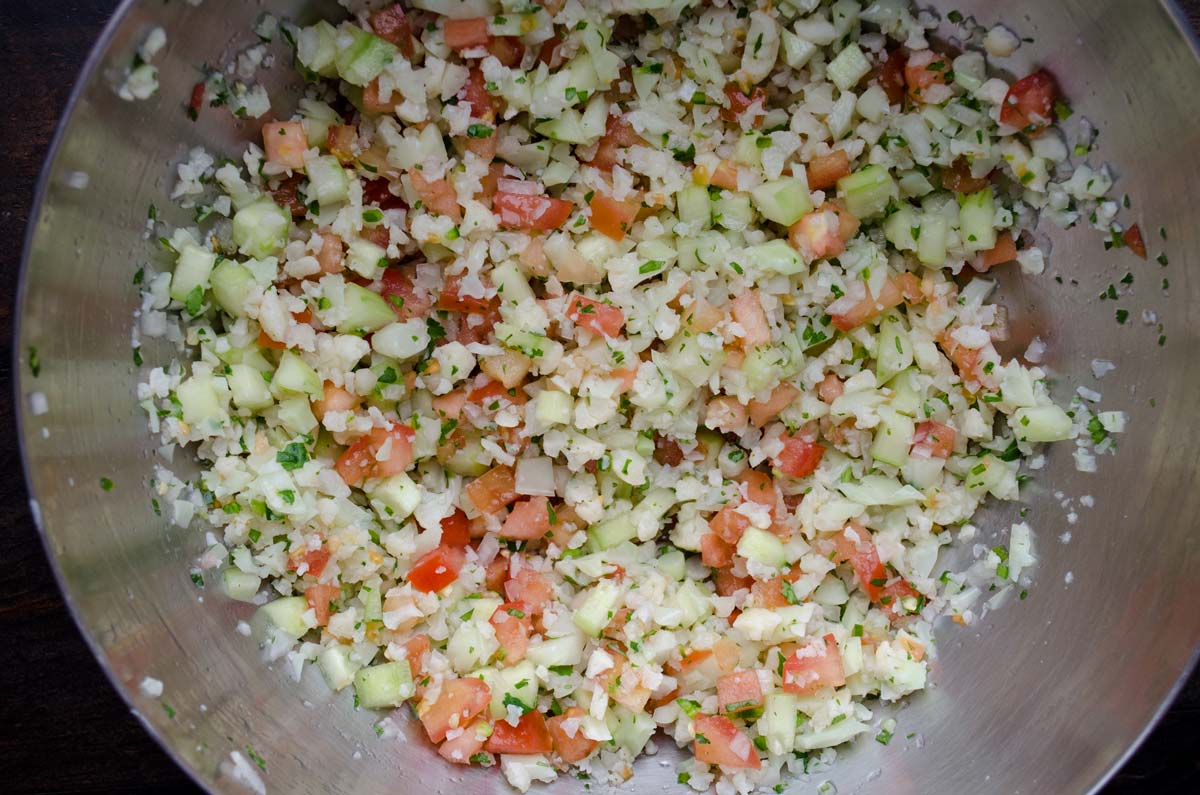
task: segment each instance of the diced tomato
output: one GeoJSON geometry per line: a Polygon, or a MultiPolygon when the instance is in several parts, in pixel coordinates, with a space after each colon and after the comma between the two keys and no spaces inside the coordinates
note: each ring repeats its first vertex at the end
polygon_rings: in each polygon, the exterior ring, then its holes
{"type": "Polygon", "coordinates": [[[882,288],[878,297],[872,297],[869,292],[856,304],[846,311],[831,315],[832,324],[839,330],[844,332],[849,331],[873,319],[884,312],[899,305],[904,299],[904,293],[900,281],[895,277],[889,277],[882,288]]]}
{"type": "Polygon", "coordinates": [[[559,35],[555,35],[543,42],[539,50],[537,58],[539,62],[547,65],[551,70],[556,69],[565,61],[562,48],[563,40],[559,35]]]}
{"type": "Polygon", "coordinates": [[[491,410],[491,404],[497,401],[521,406],[527,402],[528,397],[523,390],[515,388],[507,389],[501,381],[489,380],[484,383],[471,389],[467,395],[468,402],[482,406],[486,409],[491,410]]]}
{"type": "Polygon", "coordinates": [[[461,509],[455,508],[453,513],[441,520],[440,525],[442,533],[441,544],[452,547],[464,548],[470,544],[470,525],[465,513],[461,509]]]}
{"type": "Polygon", "coordinates": [[[501,226],[532,231],[549,231],[559,228],[569,217],[574,207],[569,201],[541,195],[535,195],[497,190],[492,201],[493,210],[499,217],[501,226]]]}
{"type": "Polygon", "coordinates": [[[514,502],[518,496],[515,490],[515,472],[505,465],[497,465],[464,487],[468,497],[479,512],[486,515],[495,514],[514,502]]]}
{"type": "Polygon", "coordinates": [[[924,597],[903,578],[884,587],[878,601],[894,622],[898,620],[917,613],[924,607],[924,597]],[[911,612],[905,605],[903,601],[911,597],[915,598],[917,603],[911,612]]]}
{"type": "Polygon", "coordinates": [[[702,562],[707,566],[720,569],[732,565],[735,547],[721,538],[716,532],[705,533],[701,538],[701,548],[702,562]]]}
{"type": "Polygon", "coordinates": [[[462,211],[458,201],[457,194],[452,185],[446,179],[428,180],[417,170],[409,171],[410,179],[424,206],[435,213],[448,216],[456,223],[462,220],[462,211]]]}
{"type": "MultiPolygon", "coordinates": [[[[725,568],[716,568],[714,579],[715,590],[719,596],[730,596],[739,590],[748,589],[752,587],[755,581],[750,576],[738,577],[728,568],[729,564],[725,564],[725,568]]],[[[728,558],[732,563],[732,547],[729,546],[728,558]]],[[[702,537],[702,544],[704,538],[715,537],[712,533],[702,537]]]]}
{"type": "Polygon", "coordinates": [[[299,189],[304,176],[300,174],[294,174],[290,177],[280,180],[274,188],[268,187],[268,191],[276,204],[288,210],[294,219],[304,218],[309,211],[299,194],[299,189]]]}
{"type": "Polygon", "coordinates": [[[308,141],[302,122],[271,122],[263,125],[262,132],[266,161],[288,169],[301,169],[305,165],[304,154],[308,147],[308,141]]]}
{"type": "Polygon", "coordinates": [[[973,264],[974,268],[981,272],[986,272],[993,266],[1013,261],[1017,255],[1017,251],[1013,237],[1008,231],[998,233],[995,247],[979,253],[973,264]]]}
{"type": "Polygon", "coordinates": [[[301,564],[308,564],[304,574],[310,575],[315,578],[319,578],[333,555],[323,547],[315,550],[307,550],[302,554],[289,559],[289,570],[298,571],[301,564]]]}
{"type": "Polygon", "coordinates": [[[810,694],[824,687],[840,687],[846,682],[843,664],[839,648],[835,638],[831,633],[823,637],[823,642],[816,642],[798,649],[785,661],[782,682],[782,687],[785,692],[800,694],[810,694]]]}
{"type": "Polygon", "coordinates": [[[451,311],[483,313],[487,311],[496,303],[495,299],[466,295],[462,293],[461,283],[462,277],[457,275],[447,277],[436,304],[438,309],[451,311]]]}
{"type": "Polygon", "coordinates": [[[536,710],[522,716],[515,727],[504,720],[496,721],[493,725],[493,733],[485,743],[485,750],[494,753],[528,754],[547,753],[553,751],[553,742],[544,717],[536,710]]]}
{"type": "Polygon", "coordinates": [[[466,313],[460,317],[455,336],[455,340],[464,345],[468,345],[474,342],[486,343],[494,327],[501,320],[498,305],[493,305],[483,312],[466,313]]]}
{"type": "Polygon", "coordinates": [[[408,208],[404,199],[391,191],[389,179],[384,178],[362,180],[363,190],[363,201],[365,205],[374,205],[383,210],[400,209],[408,208]]]}
{"type": "Polygon", "coordinates": [[[982,348],[969,348],[954,339],[953,335],[956,325],[937,335],[936,339],[948,357],[954,364],[961,378],[967,382],[973,382],[988,388],[994,388],[998,385],[997,375],[985,371],[986,361],[997,362],[998,356],[993,345],[989,342],[982,348]]]}
{"type": "Polygon", "coordinates": [[[514,68],[520,64],[526,50],[519,38],[510,36],[498,36],[491,38],[486,47],[490,54],[497,58],[501,64],[509,68],[514,68]]]}
{"type": "Polygon", "coordinates": [[[877,601],[888,578],[888,573],[881,561],[869,531],[861,525],[852,522],[843,532],[833,537],[836,553],[835,561],[839,563],[849,561],[861,588],[871,601],[877,601]]]}
{"type": "Polygon", "coordinates": [[[842,149],[835,149],[828,154],[816,156],[805,165],[810,190],[826,190],[835,186],[838,180],[850,174],[849,158],[846,151],[842,149]]]}
{"type": "Polygon", "coordinates": [[[841,233],[842,218],[834,209],[821,209],[805,214],[787,230],[789,243],[809,261],[833,257],[842,253],[845,248],[845,241],[841,233]]]}
{"type": "Polygon", "coordinates": [[[729,160],[723,160],[709,178],[709,184],[721,188],[731,190],[737,190],[738,186],[738,173],[737,166],[729,160]]]}
{"type": "Polygon", "coordinates": [[[544,576],[528,566],[523,566],[518,572],[516,576],[506,581],[504,585],[504,591],[509,600],[524,603],[531,614],[540,614],[553,599],[555,591],[549,580],[544,576]]]}
{"type": "Polygon", "coordinates": [[[911,451],[913,456],[924,458],[948,458],[953,451],[956,435],[955,428],[933,421],[929,420],[918,423],[915,429],[911,451]]]}
{"type": "Polygon", "coordinates": [[[395,424],[388,429],[376,428],[350,446],[335,463],[335,468],[348,486],[355,486],[368,477],[389,477],[405,471],[413,460],[412,439],[416,437],[413,429],[407,426],[395,424]],[[381,460],[380,455],[387,446],[387,458],[381,460]]]}
{"type": "Polygon", "coordinates": [[[640,203],[632,200],[619,201],[597,190],[589,203],[591,228],[616,241],[622,241],[640,210],[640,203]]]}
{"type": "Polygon", "coordinates": [[[485,709],[490,703],[491,697],[490,688],[482,680],[473,678],[458,678],[445,681],[437,698],[432,704],[423,700],[416,710],[430,740],[435,743],[442,742],[449,730],[467,726],[473,718],[485,709]]]}
{"type": "Polygon", "coordinates": [[[747,350],[771,342],[771,330],[757,290],[740,293],[731,304],[731,313],[734,320],[742,327],[743,333],[741,339],[741,346],[747,350]]]}
{"type": "Polygon", "coordinates": [[[440,418],[457,420],[461,415],[462,410],[467,402],[467,395],[464,389],[459,388],[443,395],[436,396],[431,400],[432,407],[440,418]]]}
{"type": "Polygon", "coordinates": [[[373,31],[376,35],[397,46],[406,58],[412,58],[414,49],[411,24],[400,3],[396,3],[388,7],[378,10],[371,14],[368,20],[373,31]]]}
{"type": "Polygon", "coordinates": [[[708,764],[717,764],[725,767],[757,769],[761,768],[761,762],[749,738],[737,728],[735,724],[724,716],[697,716],[694,725],[696,739],[694,750],[696,760],[708,764]]]}
{"type": "Polygon", "coordinates": [[[541,539],[550,530],[548,498],[544,496],[534,496],[513,506],[498,534],[501,538],[527,540],[541,539]]]}
{"type": "Polygon", "coordinates": [[[574,763],[587,757],[598,745],[597,741],[586,738],[581,729],[582,718],[587,714],[580,706],[569,707],[563,714],[548,719],[547,723],[555,751],[565,763],[574,763]],[[569,733],[564,723],[572,729],[569,733]]]}
{"type": "Polygon", "coordinates": [[[747,500],[767,507],[774,513],[779,497],[774,481],[768,474],[752,469],[745,469],[737,478],[745,487],[747,500]]]}
{"type": "Polygon", "coordinates": [[[461,103],[465,103],[471,107],[471,118],[491,122],[495,119],[497,109],[495,98],[487,91],[485,78],[481,69],[473,66],[470,70],[468,80],[460,91],[458,96],[461,103]]]}
{"type": "Polygon", "coordinates": [[[799,576],[799,570],[792,570],[796,572],[789,577],[780,575],[765,581],[755,581],[751,590],[751,594],[754,606],[771,609],[788,606],[793,603],[786,596],[783,589],[784,582],[789,582],[799,576]]]}
{"type": "Polygon", "coordinates": [[[566,309],[566,315],[576,324],[604,337],[613,338],[619,335],[624,325],[624,313],[619,307],[586,297],[578,293],[573,293],[566,309]]]}
{"type": "Polygon", "coordinates": [[[385,114],[394,112],[401,98],[397,92],[393,91],[385,101],[380,91],[380,81],[378,76],[363,87],[362,98],[362,107],[369,114],[385,114]]]}
{"type": "Polygon", "coordinates": [[[316,257],[321,268],[321,273],[341,273],[344,269],[344,244],[340,237],[329,232],[322,233],[322,245],[316,257]]]}
{"type": "Polygon", "coordinates": [[[818,396],[825,403],[830,404],[844,393],[844,385],[841,379],[833,373],[828,373],[818,385],[818,396]]]}
{"type": "MultiPolygon", "coordinates": [[[[485,721],[480,719],[470,725],[460,734],[451,739],[445,740],[438,749],[439,756],[454,764],[475,764],[471,760],[483,750],[486,735],[490,732],[490,725],[485,721]]],[[[489,754],[485,754],[489,761],[493,758],[489,754]]]]}
{"type": "Polygon", "coordinates": [[[382,278],[381,295],[389,304],[399,319],[405,320],[427,316],[434,303],[423,293],[418,293],[406,268],[389,267],[384,270],[382,278]]]}
{"type": "Polygon", "coordinates": [[[981,177],[972,176],[970,165],[965,159],[960,157],[953,162],[950,167],[943,169],[941,176],[942,187],[956,193],[966,194],[978,192],[988,187],[990,173],[981,177]]]}
{"type": "Polygon", "coordinates": [[[638,134],[623,115],[614,115],[608,117],[605,134],[599,140],[596,153],[590,162],[592,166],[609,172],[617,162],[617,158],[620,151],[630,146],[645,144],[645,140],[638,134]]]}
{"type": "Polygon", "coordinates": [[[325,382],[323,399],[312,403],[312,411],[318,420],[323,420],[326,414],[331,411],[351,411],[356,410],[360,402],[360,398],[339,387],[335,386],[332,382],[325,382]]]}
{"type": "Polygon", "coordinates": [[[890,51],[878,75],[878,83],[887,96],[889,103],[893,105],[902,104],[906,93],[905,72],[907,57],[899,47],[890,51]]]}
{"type": "Polygon", "coordinates": [[[425,657],[431,648],[431,642],[429,636],[425,634],[417,634],[402,644],[405,650],[405,659],[409,666],[413,681],[419,681],[424,671],[425,657]]]}
{"type": "Polygon", "coordinates": [[[357,128],[352,125],[337,124],[330,126],[326,138],[325,147],[340,161],[344,163],[351,161],[354,157],[353,146],[357,137],[357,128]]]}
{"type": "Polygon", "coordinates": [[[529,637],[532,631],[532,622],[527,607],[523,602],[511,601],[498,606],[489,620],[502,650],[502,665],[509,666],[515,664],[524,658],[529,645],[529,637]]]}
{"type": "Polygon", "coordinates": [[[206,83],[202,81],[196,83],[193,87],[188,106],[189,115],[192,120],[196,120],[203,105],[206,91],[206,83]]]}
{"type": "Polygon", "coordinates": [[[736,545],[745,531],[749,526],[750,522],[746,515],[736,510],[736,506],[726,505],[709,520],[709,529],[729,544],[736,545]]]}
{"type": "Polygon", "coordinates": [[[305,598],[308,605],[314,610],[318,627],[327,625],[331,612],[331,603],[341,596],[341,590],[339,586],[331,584],[315,584],[308,587],[305,591],[305,598]]]}
{"type": "Polygon", "coordinates": [[[920,50],[910,54],[904,67],[904,77],[908,92],[913,99],[923,102],[941,102],[944,98],[939,91],[932,90],[934,86],[945,86],[948,75],[951,71],[951,59],[931,50],[920,50]]]}
{"type": "Polygon", "coordinates": [[[656,462],[665,466],[678,466],[684,461],[684,455],[682,447],[675,440],[656,432],[654,437],[655,449],[653,456],[656,462]]]}
{"type": "Polygon", "coordinates": [[[774,460],[774,465],[783,473],[794,478],[801,478],[810,476],[817,468],[825,452],[825,448],[813,439],[796,433],[786,433],[781,437],[784,447],[774,460]]]}
{"type": "Polygon", "coordinates": [[[1039,70],[1013,83],[1009,89],[1001,105],[999,118],[1003,124],[1020,129],[1030,135],[1036,135],[1053,122],[1055,104],[1059,96],[1058,88],[1055,80],[1051,74],[1045,70],[1039,70]]]}
{"type": "Polygon", "coordinates": [[[757,102],[757,109],[750,120],[751,126],[758,127],[765,113],[766,93],[761,87],[756,86],[749,95],[743,92],[740,86],[735,83],[728,83],[724,89],[728,103],[728,107],[723,107],[720,112],[721,118],[733,123],[740,123],[742,115],[753,105],[757,102]]]}
{"type": "Polygon", "coordinates": [[[1136,255],[1144,260],[1147,259],[1147,251],[1139,224],[1135,223],[1124,232],[1122,239],[1126,246],[1136,255]]]}
{"type": "Polygon", "coordinates": [[[502,593],[508,576],[509,564],[509,559],[502,556],[498,556],[487,564],[485,572],[485,584],[489,590],[498,593],[502,593]]]}
{"type": "Polygon", "coordinates": [[[717,687],[719,711],[738,714],[763,706],[764,696],[759,678],[754,670],[744,670],[728,674],[717,679],[717,687]]]}
{"type": "Polygon", "coordinates": [[[407,579],[415,590],[426,593],[439,591],[456,581],[465,559],[465,555],[462,548],[442,545],[426,554],[416,562],[408,574],[407,579]]]}
{"type": "Polygon", "coordinates": [[[454,50],[459,51],[487,45],[489,38],[487,18],[479,18],[457,19],[444,19],[444,39],[447,46],[454,50]]]}

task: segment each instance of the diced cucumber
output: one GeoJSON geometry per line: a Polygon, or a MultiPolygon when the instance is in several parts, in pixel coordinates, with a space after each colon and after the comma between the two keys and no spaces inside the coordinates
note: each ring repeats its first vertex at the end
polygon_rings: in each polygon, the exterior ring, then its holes
{"type": "Polygon", "coordinates": [[[781,568],[786,561],[786,555],[782,541],[772,533],[755,527],[749,527],[744,532],[737,545],[737,553],[747,559],[772,568],[781,568]]]}
{"type": "Polygon", "coordinates": [[[785,28],[781,33],[782,53],[784,61],[792,68],[798,70],[803,68],[818,50],[818,45],[800,37],[785,28]]]}
{"type": "Polygon", "coordinates": [[[927,176],[916,170],[903,172],[900,176],[899,183],[901,194],[906,197],[919,197],[927,195],[933,191],[934,187],[927,176]]]}
{"type": "Polygon", "coordinates": [[[924,398],[924,391],[919,387],[918,372],[915,368],[909,368],[893,377],[887,385],[895,392],[890,404],[894,410],[900,413],[915,417],[917,412],[921,410],[924,398]]]}
{"type": "Polygon", "coordinates": [[[584,601],[573,616],[574,623],[587,634],[593,637],[599,637],[610,622],[623,596],[621,589],[614,583],[608,580],[601,580],[592,587],[584,601]]]}
{"type": "Polygon", "coordinates": [[[636,757],[644,748],[646,744],[657,729],[657,725],[653,718],[645,712],[633,712],[619,704],[607,713],[606,721],[612,736],[612,742],[636,757]]]}
{"type": "Polygon", "coordinates": [[[673,596],[668,599],[669,605],[679,608],[682,614],[679,626],[685,628],[690,627],[713,612],[713,606],[708,594],[704,592],[691,580],[685,580],[680,585],[673,596]]]}
{"type": "Polygon", "coordinates": [[[870,474],[862,477],[859,482],[838,483],[837,488],[847,499],[865,506],[881,505],[888,506],[900,506],[924,501],[924,495],[919,491],[910,485],[902,484],[896,479],[884,475],[870,474]]]}
{"type": "Polygon", "coordinates": [[[351,241],[347,247],[346,264],[349,269],[368,279],[374,279],[382,265],[386,263],[386,249],[370,241],[363,239],[357,239],[351,241]]]}
{"type": "Polygon", "coordinates": [[[315,399],[322,399],[324,395],[324,388],[321,379],[314,369],[307,364],[299,355],[289,349],[281,354],[280,362],[271,383],[272,389],[278,393],[280,390],[306,394],[315,399]]]}
{"type": "Polygon", "coordinates": [[[710,227],[712,211],[711,202],[707,188],[696,185],[689,185],[676,194],[676,211],[681,222],[692,224],[699,223],[702,230],[710,227]]]}
{"type": "Polygon", "coordinates": [[[757,724],[760,734],[766,738],[768,752],[774,755],[789,754],[793,749],[799,710],[797,697],[791,693],[773,692],[766,695],[763,714],[759,719],[757,724]]]}
{"type": "Polygon", "coordinates": [[[720,369],[725,359],[724,351],[719,349],[715,350],[702,349],[696,338],[681,334],[676,336],[667,348],[667,361],[671,362],[673,368],[680,378],[698,388],[708,382],[709,378],[720,369]]]}
{"type": "Polygon", "coordinates": [[[552,389],[545,389],[534,398],[534,413],[540,427],[548,428],[554,424],[570,424],[574,403],[573,398],[567,393],[552,389]]]}
{"type": "Polygon", "coordinates": [[[912,365],[914,360],[913,346],[903,320],[896,312],[890,312],[882,319],[876,353],[876,374],[878,383],[884,383],[912,365]]]}
{"type": "Polygon", "coordinates": [[[488,661],[498,649],[498,642],[486,621],[471,620],[462,622],[452,633],[448,642],[445,653],[452,669],[460,673],[467,672],[488,661]]]}
{"type": "Polygon", "coordinates": [[[732,191],[724,191],[721,195],[713,204],[713,219],[715,223],[725,229],[733,231],[740,231],[745,229],[753,223],[755,215],[749,194],[732,191]]]}
{"type": "Polygon", "coordinates": [[[266,408],[274,403],[274,399],[267,384],[260,371],[247,364],[235,364],[230,366],[230,372],[226,377],[234,404],[240,408],[255,410],[266,408]]]}
{"type": "Polygon", "coordinates": [[[480,462],[486,460],[480,436],[475,434],[467,434],[461,447],[457,447],[443,465],[453,473],[467,477],[477,477],[487,471],[488,467],[480,462]]]}
{"type": "Polygon", "coordinates": [[[1033,379],[1025,368],[1014,362],[1007,366],[1001,384],[1001,393],[1005,401],[1021,407],[1031,407],[1036,405],[1033,379]]]}
{"type": "Polygon", "coordinates": [[[216,263],[216,254],[193,244],[187,244],[181,249],[171,280],[169,294],[172,299],[185,303],[193,290],[199,288],[201,294],[208,289],[210,276],[216,263]]]}
{"type": "Polygon", "coordinates": [[[964,478],[964,485],[968,493],[976,497],[990,491],[994,494],[1010,473],[1008,467],[997,458],[989,454],[984,454],[970,469],[964,478]]]}
{"type": "Polygon", "coordinates": [[[574,666],[581,662],[584,641],[581,635],[571,634],[560,637],[548,639],[533,643],[529,647],[525,657],[535,665],[549,668],[555,666],[569,665],[574,666]]]}
{"type": "Polygon", "coordinates": [[[491,279],[496,288],[498,297],[505,304],[519,304],[535,300],[535,296],[525,275],[512,262],[506,262],[494,267],[491,273],[491,279]]]}
{"type": "Polygon", "coordinates": [[[260,607],[256,612],[252,623],[259,638],[268,636],[270,630],[294,639],[302,637],[309,629],[303,615],[310,609],[304,595],[278,598],[260,607]]]}
{"type": "Polygon", "coordinates": [[[581,113],[573,108],[567,108],[554,118],[541,122],[535,126],[535,132],[552,140],[581,145],[587,143],[587,136],[582,121],[581,113]]]}
{"type": "Polygon", "coordinates": [[[244,572],[233,566],[225,568],[222,574],[223,589],[226,596],[237,601],[252,602],[261,585],[261,578],[257,575],[244,572]]]}
{"type": "Polygon", "coordinates": [[[354,674],[354,686],[359,706],[368,709],[375,709],[400,706],[415,693],[410,667],[406,660],[368,666],[359,670],[354,674]]]}
{"type": "Polygon", "coordinates": [[[768,181],[754,188],[751,192],[756,208],[767,219],[785,226],[790,226],[814,209],[806,182],[798,177],[782,177],[777,179],[768,181]]]}
{"type": "Polygon", "coordinates": [[[592,547],[597,550],[606,550],[637,537],[637,527],[629,514],[622,514],[589,526],[587,530],[588,537],[592,547]]]}
{"type": "Polygon", "coordinates": [[[214,423],[218,428],[225,417],[223,402],[211,375],[194,375],[179,384],[176,390],[176,396],[180,403],[183,421],[189,425],[211,427],[208,423],[214,423]]]}
{"type": "Polygon", "coordinates": [[[835,576],[827,576],[813,592],[813,600],[818,604],[824,606],[839,606],[845,604],[850,597],[843,581],[835,576]]]}
{"type": "Polygon", "coordinates": [[[323,207],[345,202],[348,198],[349,181],[346,172],[336,157],[328,154],[307,160],[306,167],[309,183],[309,197],[314,198],[323,207]]]}
{"type": "Polygon", "coordinates": [[[873,459],[901,468],[909,459],[909,451],[912,445],[915,429],[915,424],[913,418],[900,413],[889,407],[880,407],[878,413],[881,421],[875,432],[871,453],[873,459]]]}
{"type": "Polygon", "coordinates": [[[339,333],[366,333],[373,332],[396,321],[396,316],[392,309],[381,295],[356,284],[348,283],[344,285],[342,300],[343,317],[338,326],[339,333]]]}
{"type": "Polygon", "coordinates": [[[508,704],[519,705],[526,711],[536,708],[539,686],[534,664],[527,659],[507,669],[484,668],[471,675],[483,679],[489,686],[491,693],[490,713],[493,719],[500,719],[506,717],[508,710],[508,704]]]}
{"type": "Polygon", "coordinates": [[[843,92],[851,90],[865,76],[870,72],[871,68],[870,64],[861,50],[855,43],[850,43],[827,64],[825,76],[843,92]]]}
{"type": "Polygon", "coordinates": [[[421,489],[407,474],[401,473],[382,480],[370,493],[372,505],[383,518],[399,522],[411,515],[421,502],[421,489]]]}
{"type": "Polygon", "coordinates": [[[917,215],[913,208],[908,203],[902,203],[896,211],[886,218],[882,225],[885,237],[898,251],[916,251],[918,243],[916,235],[918,223],[917,215]]]}
{"type": "Polygon", "coordinates": [[[798,252],[783,239],[776,239],[747,248],[746,255],[748,263],[764,271],[772,272],[788,276],[807,271],[807,266],[798,252]]]}
{"type": "Polygon", "coordinates": [[[879,165],[872,164],[838,180],[837,185],[845,200],[847,208],[855,217],[864,220],[882,213],[892,199],[896,198],[898,190],[895,180],[885,168],[879,165]]]}
{"type": "Polygon", "coordinates": [[[317,658],[318,667],[330,689],[337,692],[354,683],[355,673],[360,667],[351,659],[351,650],[349,646],[339,644],[325,649],[317,658]]]}
{"type": "Polygon", "coordinates": [[[307,397],[293,397],[280,400],[276,415],[282,426],[293,435],[297,436],[310,433],[317,427],[318,422],[312,411],[310,402],[307,397]]]}
{"type": "Polygon", "coordinates": [[[997,238],[994,225],[995,207],[990,186],[978,192],[960,197],[960,214],[959,218],[960,236],[966,249],[970,251],[986,251],[995,247],[997,238]]]}
{"type": "Polygon", "coordinates": [[[852,676],[862,670],[864,666],[862,643],[862,638],[852,636],[847,639],[841,650],[844,672],[847,677],[852,676]]]}
{"type": "Polygon", "coordinates": [[[336,42],[338,50],[335,57],[335,65],[341,78],[352,85],[364,87],[377,77],[383,70],[398,54],[397,48],[389,42],[370,33],[354,25],[344,25],[337,31],[336,42]]]}
{"type": "Polygon", "coordinates": [[[787,354],[782,349],[767,345],[763,345],[752,349],[747,353],[741,368],[748,389],[756,393],[762,392],[769,386],[778,382],[783,374],[783,368],[788,362],[787,354]]]}
{"type": "Polygon", "coordinates": [[[1029,442],[1051,442],[1065,440],[1072,436],[1072,421],[1062,409],[1055,405],[1019,408],[1008,422],[1018,440],[1029,442]]]}
{"type": "Polygon", "coordinates": [[[301,64],[311,71],[326,77],[332,77],[336,75],[335,59],[337,54],[336,31],[329,22],[322,20],[312,26],[301,28],[296,37],[296,55],[301,64]]]}
{"type": "Polygon", "coordinates": [[[562,355],[562,344],[539,333],[521,329],[511,324],[502,322],[495,325],[494,332],[498,340],[508,348],[519,351],[526,356],[537,361],[550,360],[555,361],[562,355]]]}
{"type": "Polygon", "coordinates": [[[945,464],[945,459],[935,457],[925,458],[915,457],[910,457],[902,468],[901,473],[906,482],[921,490],[925,490],[939,484],[945,464]]]}
{"type": "Polygon", "coordinates": [[[917,255],[920,262],[927,265],[939,266],[945,261],[949,226],[947,218],[940,214],[926,213],[921,216],[920,233],[917,242],[917,255]]]}
{"type": "Polygon", "coordinates": [[[843,744],[868,729],[867,725],[853,718],[847,718],[836,723],[823,730],[798,735],[795,740],[795,751],[809,751],[843,744]]]}
{"type": "Polygon", "coordinates": [[[224,260],[215,267],[209,278],[214,298],[220,307],[231,316],[240,317],[245,316],[245,304],[256,285],[253,274],[243,265],[232,260],[224,260]]]}
{"type": "Polygon", "coordinates": [[[704,231],[693,237],[682,238],[678,240],[678,260],[680,267],[687,271],[709,268],[720,263],[725,253],[729,251],[731,247],[729,240],[721,233],[716,231],[704,231]]]}
{"type": "Polygon", "coordinates": [[[237,211],[233,217],[232,236],[241,254],[260,259],[278,254],[287,243],[291,224],[291,215],[270,199],[263,197],[237,211]]]}
{"type": "Polygon", "coordinates": [[[761,167],[761,150],[759,144],[760,140],[769,143],[769,138],[764,137],[755,132],[748,132],[740,136],[735,145],[733,158],[738,164],[750,167],[761,167]]]}
{"type": "Polygon", "coordinates": [[[382,590],[378,577],[363,583],[358,595],[358,598],[362,605],[363,615],[364,620],[371,621],[377,621],[382,620],[382,590]]]}
{"type": "Polygon", "coordinates": [[[678,549],[671,549],[657,557],[656,564],[657,569],[666,576],[677,581],[683,581],[686,575],[686,557],[682,551],[678,549]]]}

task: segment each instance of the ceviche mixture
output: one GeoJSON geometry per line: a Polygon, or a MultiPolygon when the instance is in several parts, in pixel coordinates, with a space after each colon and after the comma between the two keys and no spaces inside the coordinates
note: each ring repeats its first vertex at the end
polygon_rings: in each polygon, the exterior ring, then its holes
{"type": "MultiPolygon", "coordinates": [[[[255,93],[230,100],[221,73],[195,86],[192,113],[226,101],[262,132],[237,163],[193,150],[176,192],[197,220],[164,236],[174,271],[143,276],[143,331],[179,342],[181,360],[152,370],[139,395],[166,452],[187,445],[205,465],[191,484],[160,468],[154,486],[178,523],[202,518],[212,535],[193,577],[217,574],[228,597],[259,606],[245,630],[297,678],[308,663],[376,719],[384,741],[400,742],[400,723],[385,712],[408,705],[438,754],[453,764],[499,767],[517,789],[567,774],[612,781],[630,777],[634,758],[668,741],[691,750],[677,778],[697,790],[743,793],[832,762],[833,748],[863,734],[886,745],[896,726],[871,710],[927,686],[935,617],[967,624],[1027,586],[1035,558],[1028,524],[1001,529],[999,546],[980,545],[970,518],[986,499],[1018,500],[1025,470],[1041,468],[1037,444],[1077,438],[1076,462],[1094,466],[1092,441],[1123,429],[1124,414],[1053,403],[1036,350],[1014,359],[996,350],[1009,333],[1005,309],[988,302],[993,267],[1040,275],[1045,261],[1030,232],[1039,215],[1067,226],[1081,218],[1114,235],[1109,171],[1068,161],[1091,147],[1088,125],[1073,139],[1054,125],[1071,114],[1046,70],[1010,82],[987,74],[987,56],[1009,56],[1021,39],[958,17],[955,47],[931,42],[939,18],[895,0],[715,0],[408,0],[402,4],[350,2],[348,19],[280,27],[309,86],[292,115],[255,93]],[[938,552],[958,542],[976,548],[965,572],[943,571],[938,552]]],[[[1121,239],[1144,254],[1136,225],[1121,239]]]]}

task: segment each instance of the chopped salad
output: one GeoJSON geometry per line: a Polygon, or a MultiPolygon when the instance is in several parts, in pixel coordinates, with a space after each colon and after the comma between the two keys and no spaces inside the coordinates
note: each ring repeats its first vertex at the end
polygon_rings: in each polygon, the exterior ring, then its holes
{"type": "MultiPolygon", "coordinates": [[[[895,722],[876,722],[871,703],[896,701],[927,686],[936,617],[967,623],[1027,585],[1035,559],[1031,528],[1021,521],[962,573],[941,569],[940,552],[977,538],[971,518],[985,500],[1015,500],[1042,443],[1123,430],[1123,414],[1055,405],[1036,357],[1000,353],[1009,331],[1005,307],[990,302],[993,267],[1039,276],[1045,260],[1030,231],[1039,215],[1068,226],[1084,215],[1108,224],[1109,172],[1070,162],[1067,137],[1055,124],[1069,113],[1050,74],[1039,69],[1011,83],[988,74],[986,55],[1007,56],[1020,43],[1004,29],[963,28],[962,50],[932,43],[937,18],[897,0],[697,3],[691,0],[415,0],[353,4],[349,19],[282,26],[309,87],[292,115],[266,119],[239,161],[219,161],[199,148],[181,168],[177,197],[196,210],[196,223],[162,237],[175,266],[144,278],[143,332],[174,338],[190,355],[151,372],[138,395],[166,445],[193,448],[205,466],[191,485],[160,468],[154,486],[178,523],[202,518],[212,532],[193,578],[218,573],[225,595],[258,606],[250,623],[267,656],[297,676],[310,663],[362,710],[410,709],[445,761],[500,769],[518,790],[565,775],[625,780],[636,757],[667,741],[692,750],[677,778],[697,791],[746,792],[832,760],[834,748],[865,734],[887,744],[895,722]]],[[[219,74],[196,86],[190,112],[218,103],[219,74]]]]}

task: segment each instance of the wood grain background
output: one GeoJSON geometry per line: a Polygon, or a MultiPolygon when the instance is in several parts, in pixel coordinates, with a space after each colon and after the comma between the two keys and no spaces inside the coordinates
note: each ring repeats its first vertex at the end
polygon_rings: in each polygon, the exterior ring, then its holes
{"type": "MultiPolygon", "coordinates": [[[[199,791],[136,723],[88,651],[64,607],[30,517],[21,472],[12,401],[0,399],[0,471],[9,474],[0,487],[0,677],[0,791],[13,794],[122,793],[193,793],[199,791]]],[[[7,53],[8,75],[0,81],[0,276],[0,340],[11,351],[13,304],[23,236],[36,179],[55,125],[84,58],[117,2],[113,0],[0,0],[0,52],[7,53]]],[[[1194,791],[1200,778],[1200,675],[1195,675],[1151,736],[1104,792],[1110,794],[1194,791]]],[[[11,356],[0,358],[0,394],[12,396],[11,356]]],[[[1195,25],[1200,23],[1200,0],[1183,3],[1195,25]]]]}

